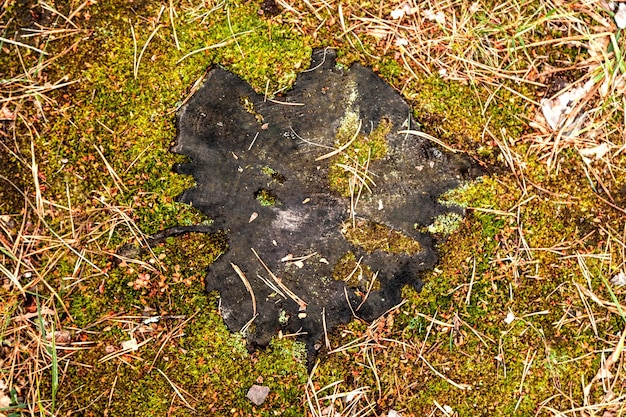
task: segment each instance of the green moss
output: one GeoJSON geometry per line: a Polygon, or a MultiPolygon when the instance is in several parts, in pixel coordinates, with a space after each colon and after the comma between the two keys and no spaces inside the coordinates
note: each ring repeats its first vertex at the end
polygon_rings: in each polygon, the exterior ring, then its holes
{"type": "Polygon", "coordinates": [[[265,189],[261,189],[254,193],[254,198],[258,201],[261,206],[268,207],[276,206],[282,204],[275,194],[271,190],[265,189]]]}
{"type": "MultiPolygon", "coordinates": [[[[124,264],[110,273],[110,279],[103,283],[100,291],[84,289],[83,294],[95,293],[93,297],[74,295],[71,309],[76,325],[90,325],[91,333],[85,336],[85,341],[93,338],[99,342],[96,348],[78,353],[77,360],[93,364],[89,370],[74,366],[66,376],[65,386],[73,386],[75,381],[83,381],[65,398],[63,406],[81,404],[85,406],[104,389],[113,388],[109,412],[124,414],[125,410],[134,409],[136,415],[162,414],[172,407],[172,399],[175,395],[169,382],[153,367],[157,367],[177,386],[183,389],[182,393],[198,412],[213,415],[226,415],[233,408],[242,412],[266,415],[278,409],[285,415],[300,415],[299,387],[306,378],[304,347],[290,340],[274,341],[266,351],[250,358],[244,338],[227,330],[216,309],[217,298],[205,294],[202,283],[205,269],[224,249],[223,235],[191,234],[182,238],[169,238],[163,246],[154,249],[154,254],[163,261],[167,260],[171,268],[162,276],[156,275],[136,288],[132,284],[146,271],[137,264],[124,264]],[[107,347],[119,350],[120,343],[128,339],[131,329],[140,330],[136,337],[155,339],[129,356],[122,357],[126,364],[117,359],[99,362],[107,347]],[[262,383],[271,387],[272,392],[265,406],[254,408],[245,397],[248,388],[255,383],[262,383]],[[138,317],[132,326],[127,326],[128,321],[102,318],[110,315],[110,311],[138,317]],[[150,308],[149,315],[162,317],[156,324],[141,325],[146,306],[150,308]],[[86,313],[99,312],[98,320],[86,313]]],[[[176,408],[178,415],[193,415],[176,400],[176,408]]],[[[146,255],[145,263],[150,264],[151,255],[146,255]]]]}
{"type": "MultiPolygon", "coordinates": [[[[548,199],[534,198],[515,209],[520,194],[515,179],[491,176],[459,188],[444,198],[468,208],[469,217],[441,248],[442,263],[426,280],[421,293],[406,287],[404,294],[409,301],[398,314],[392,314],[393,331],[380,324],[367,332],[375,332],[374,340],[395,339],[375,354],[378,360],[375,377],[368,367],[358,366],[367,360],[362,350],[331,358],[320,370],[320,381],[326,383],[352,379],[350,387],[375,386],[377,380],[382,381],[383,393],[379,404],[384,404],[385,387],[396,387],[393,382],[398,375],[411,382],[411,390],[391,389],[394,408],[404,407],[409,412],[419,414],[431,411],[434,401],[449,406],[460,415],[487,413],[491,415],[534,415],[537,404],[545,400],[545,393],[554,391],[554,381],[565,381],[596,373],[599,355],[590,353],[602,345],[590,327],[554,326],[571,309],[584,308],[572,283],[579,275],[577,262],[559,262],[559,255],[552,250],[536,250],[531,253],[522,252],[517,260],[509,258],[511,247],[520,247],[519,223],[524,224],[523,237],[530,248],[555,248],[564,236],[582,235],[581,219],[586,217],[586,202],[559,204],[548,199]],[[431,372],[419,372],[421,361],[404,344],[415,345],[416,352],[430,351],[425,360],[446,377],[434,377],[431,372]],[[471,391],[461,391],[449,382],[471,385],[471,391]],[[509,311],[514,312],[515,319],[510,325],[504,321],[509,311]],[[433,321],[449,323],[450,327],[435,325],[433,321]]],[[[589,259],[587,263],[592,275],[603,274],[599,260],[589,259]]],[[[607,332],[618,331],[621,325],[618,320],[603,323],[607,332]]],[[[568,408],[568,402],[554,397],[551,403],[556,409],[568,408]]],[[[582,395],[580,385],[569,387],[574,397],[582,395]]],[[[343,344],[350,340],[335,338],[334,343],[343,344]]],[[[351,334],[349,325],[342,334],[351,334]]],[[[604,291],[600,283],[595,291],[604,291]]]]}
{"type": "MultiPolygon", "coordinates": [[[[231,335],[216,312],[216,299],[205,296],[202,284],[205,269],[226,247],[222,235],[193,235],[169,241],[149,254],[140,255],[144,263],[107,264],[109,255],[94,254],[93,243],[111,253],[137,233],[126,226],[132,219],[143,232],[152,233],[169,226],[211,222],[190,206],[174,202],[175,197],[194,184],[191,178],[172,174],[171,167],[184,159],[168,152],[176,133],[174,113],[186,97],[192,84],[201,78],[210,65],[219,64],[242,76],[258,90],[270,96],[294,82],[296,73],[308,65],[310,50],[289,26],[263,19],[257,13],[258,5],[234,3],[195,8],[185,4],[174,4],[173,23],[157,4],[108,2],[89,5],[90,19],[74,18],[85,30],[70,54],[65,54],[47,68],[50,79],[64,77],[82,80],[57,96],[56,112],[48,115],[48,123],[35,140],[36,158],[47,162],[40,165],[42,189],[48,199],[71,204],[73,224],[95,230],[85,241],[89,259],[105,271],[105,277],[82,279],[61,292],[74,327],[91,329],[80,340],[96,343],[90,350],[78,352],[76,359],[88,367],[70,367],[62,383],[63,410],[94,407],[93,399],[103,398],[91,412],[107,407],[111,415],[139,415],[192,414],[178,403],[171,384],[154,367],[160,368],[194,405],[204,415],[232,415],[231,407],[244,413],[302,415],[298,390],[307,371],[302,364],[302,346],[289,341],[280,341],[256,359],[249,356],[243,339],[231,335]],[[121,341],[129,339],[129,327],[113,318],[113,312],[138,317],[133,325],[139,325],[144,312],[189,318],[188,324],[178,319],[163,319],[145,335],[154,339],[132,355],[99,363],[107,349],[119,349],[121,341]],[[244,394],[258,376],[270,380],[273,393],[265,406],[254,409],[244,394]],[[186,53],[222,42],[223,46],[184,57],[186,53]],[[207,399],[206,403],[193,402],[194,398],[207,399]],[[179,325],[180,332],[169,333],[179,325]]],[[[68,252],[46,278],[51,286],[77,274],[75,254],[68,252]]],[[[79,39],[69,37],[53,45],[60,51],[79,39]]],[[[69,226],[52,215],[50,226],[61,231],[69,226]]],[[[270,173],[273,180],[280,182],[280,173],[270,173]]]]}
{"type": "MultiPolygon", "coordinates": [[[[204,270],[226,249],[223,236],[191,235],[165,244],[140,258],[143,263],[112,264],[108,254],[134,237],[125,221],[132,218],[146,234],[173,225],[209,222],[198,211],[174,201],[174,197],[193,184],[192,179],[171,174],[170,167],[183,159],[167,152],[175,133],[174,112],[210,65],[221,65],[245,78],[259,93],[280,94],[308,64],[309,45],[345,45],[339,55],[344,66],[357,60],[371,65],[411,101],[420,128],[484,161],[496,164],[504,162],[493,136],[518,139],[528,115],[527,104],[504,88],[494,92],[424,74],[410,75],[392,55],[368,62],[360,46],[350,48],[336,17],[321,24],[305,5],[295,5],[303,15],[262,19],[256,3],[176,4],[173,25],[157,3],[120,1],[90,4],[91,18],[73,17],[86,31],[49,44],[57,53],[84,37],[74,48],[47,67],[49,81],[65,76],[82,81],[51,97],[57,101],[46,125],[36,123],[35,148],[42,193],[49,200],[72,206],[72,224],[95,232],[75,245],[105,272],[96,276],[70,250],[49,256],[63,258],[44,278],[49,286],[71,281],[59,291],[72,318],[60,317],[90,349],[73,352],[59,391],[58,414],[85,408],[84,414],[102,412],[103,403],[110,415],[303,415],[304,347],[288,339],[275,339],[265,351],[249,354],[242,336],[228,332],[217,310],[218,298],[203,293],[204,270]],[[118,349],[133,328],[148,343],[134,353],[100,362],[110,349],[118,349]],[[252,383],[266,383],[272,390],[266,404],[254,408],[244,395],[252,383]],[[197,411],[187,409],[157,367],[170,379],[197,411]],[[145,315],[171,316],[150,327],[140,324],[145,315]],[[316,30],[317,41],[297,33],[316,30]],[[141,60],[137,58],[153,31],[141,60]],[[130,26],[138,43],[136,54],[130,26]]],[[[446,197],[469,209],[468,219],[441,249],[441,262],[436,271],[423,277],[425,284],[421,294],[407,288],[404,293],[409,302],[372,328],[357,319],[329,337],[335,347],[369,334],[377,341],[325,357],[318,369],[320,387],[343,379],[342,390],[370,387],[381,410],[402,409],[417,415],[432,415],[434,402],[452,407],[459,415],[533,415],[555,385],[573,399],[583,398],[581,384],[570,381],[590,380],[598,368],[604,346],[580,316],[595,314],[599,333],[609,338],[623,330],[623,321],[596,305],[583,305],[576,282],[609,300],[610,294],[603,281],[612,273],[595,256],[607,247],[621,248],[623,242],[593,232],[600,221],[607,230],[622,230],[623,217],[604,208],[589,190],[598,185],[589,178],[575,151],[564,151],[559,157],[557,172],[549,171],[528,145],[510,142],[511,151],[522,160],[519,176],[501,174],[467,186],[446,197]],[[449,380],[472,385],[472,391],[460,391],[443,378],[435,376],[424,363],[423,358],[449,380]],[[590,269],[588,279],[581,279],[580,260],[590,269]],[[518,318],[509,326],[503,321],[509,310],[518,318]]],[[[418,252],[420,248],[376,224],[345,231],[348,238],[370,251],[418,252]]],[[[353,144],[334,161],[361,171],[368,161],[385,155],[385,121],[370,136],[358,135],[353,144]]],[[[335,146],[346,144],[355,134],[359,118],[348,112],[335,146]]],[[[349,196],[349,174],[335,166],[330,182],[336,192],[349,196]]],[[[69,237],[69,222],[58,207],[48,213],[51,227],[69,237]]],[[[388,14],[391,5],[343,3],[344,14],[370,7],[388,14]]],[[[0,67],[23,69],[15,54],[2,54],[0,67]]],[[[572,408],[565,395],[548,404],[556,409],[572,408]]],[[[349,273],[357,264],[348,254],[339,269],[349,273]]],[[[280,184],[280,174],[266,166],[262,173],[280,184]]],[[[614,169],[615,190],[625,183],[624,174],[614,169]]],[[[508,42],[516,39],[517,27],[504,27],[508,42]]],[[[362,46],[367,53],[379,53],[374,39],[362,46]]],[[[30,160],[29,143],[22,143],[20,157],[30,160]]],[[[568,59],[573,51],[555,51],[554,59],[568,59]]],[[[39,59],[27,50],[20,58],[34,63],[39,59]]],[[[615,193],[615,204],[623,207],[624,193],[615,193]]],[[[591,400],[601,400],[602,393],[591,392],[591,400]]],[[[525,94],[533,90],[506,84],[525,94]]],[[[544,35],[561,36],[553,28],[544,35]]],[[[40,284],[32,292],[48,292],[40,284]]]]}
{"type": "Polygon", "coordinates": [[[280,173],[276,171],[272,168],[268,166],[264,166],[266,167],[262,167],[261,171],[266,175],[279,184],[283,184],[286,180],[285,176],[280,173]]]}
{"type": "Polygon", "coordinates": [[[246,111],[254,116],[256,121],[261,125],[263,124],[264,120],[263,115],[257,112],[254,105],[248,96],[242,96],[244,97],[240,97],[239,101],[246,111]]]}
{"type": "Polygon", "coordinates": [[[360,260],[357,260],[355,254],[352,252],[346,252],[339,260],[335,266],[333,272],[333,279],[340,281],[344,281],[349,287],[366,292],[370,290],[380,290],[380,282],[376,280],[376,276],[369,266],[365,265],[361,265],[360,260]]]}

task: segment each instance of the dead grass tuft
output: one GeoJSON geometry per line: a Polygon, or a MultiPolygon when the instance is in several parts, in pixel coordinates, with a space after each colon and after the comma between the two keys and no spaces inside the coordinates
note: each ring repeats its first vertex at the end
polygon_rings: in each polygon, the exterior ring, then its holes
{"type": "MultiPolygon", "coordinates": [[[[129,215],[130,208],[107,205],[104,200],[93,199],[93,209],[86,212],[71,207],[70,201],[65,205],[49,201],[43,191],[33,191],[38,184],[37,164],[34,159],[29,168],[33,174],[33,182],[27,191],[18,190],[24,199],[24,208],[19,214],[3,215],[0,219],[0,276],[2,299],[1,307],[4,320],[0,339],[2,343],[0,366],[4,372],[1,380],[0,401],[12,411],[22,411],[32,414],[54,414],[56,397],[60,382],[76,351],[90,347],[91,343],[81,338],[81,330],[72,326],[72,318],[65,303],[70,295],[81,281],[89,279],[106,279],[109,259],[114,255],[107,245],[100,246],[115,236],[124,235],[144,239],[129,215]],[[42,393],[50,393],[52,398],[41,398],[42,393]]],[[[153,266],[144,263],[149,269],[154,270],[153,266]]]]}

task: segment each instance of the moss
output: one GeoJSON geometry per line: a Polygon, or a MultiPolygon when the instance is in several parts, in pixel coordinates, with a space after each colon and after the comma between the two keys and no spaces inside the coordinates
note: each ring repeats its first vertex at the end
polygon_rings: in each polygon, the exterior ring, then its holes
{"type": "MultiPolygon", "coordinates": [[[[404,294],[409,301],[398,314],[392,314],[394,331],[380,324],[367,332],[375,332],[374,340],[396,339],[374,354],[378,359],[375,377],[369,368],[357,365],[366,361],[360,350],[333,357],[320,368],[320,381],[331,383],[340,379],[350,381],[350,387],[375,386],[377,380],[397,388],[393,381],[401,374],[404,381],[412,381],[409,389],[395,388],[391,398],[381,394],[380,406],[390,399],[394,408],[417,414],[431,412],[433,402],[449,406],[460,415],[488,414],[493,415],[534,415],[537,404],[545,400],[545,393],[553,391],[553,385],[596,373],[598,356],[590,353],[602,345],[591,329],[555,325],[572,306],[576,291],[572,281],[579,275],[577,262],[558,262],[560,256],[552,250],[537,250],[514,259],[507,258],[511,247],[519,246],[519,222],[524,224],[523,237],[530,248],[554,248],[564,236],[582,236],[581,219],[586,217],[586,202],[559,204],[548,199],[534,198],[520,206],[518,215],[509,215],[509,209],[518,203],[520,195],[514,179],[499,176],[483,178],[480,182],[465,185],[446,196],[446,200],[469,208],[469,217],[441,250],[442,264],[425,279],[425,285],[419,294],[407,287],[404,294]],[[431,350],[425,359],[451,382],[471,385],[471,391],[460,391],[445,379],[420,370],[422,360],[410,353],[405,344],[417,343],[415,351],[431,350]],[[510,325],[504,321],[509,311],[514,311],[515,319],[510,325]],[[434,325],[434,321],[459,324],[449,327],[434,325]],[[522,386],[521,392],[512,388],[522,386]]],[[[601,274],[602,262],[590,259],[587,263],[592,275],[601,274]]],[[[569,406],[568,402],[554,397],[550,405],[557,409],[569,406]]],[[[620,325],[616,320],[604,323],[607,332],[618,331],[620,325]]],[[[581,385],[567,387],[576,399],[581,395],[581,385]]],[[[350,341],[334,339],[334,343],[343,344],[350,341]]],[[[351,334],[348,325],[342,334],[351,334]]],[[[576,308],[584,309],[579,299],[576,308]]]]}
{"type": "MultiPolygon", "coordinates": [[[[308,66],[309,44],[340,45],[350,38],[330,19],[320,26],[313,12],[300,17],[259,18],[255,2],[200,6],[176,5],[179,15],[172,26],[158,4],[115,2],[90,4],[91,17],[73,17],[90,35],[48,67],[50,81],[66,76],[82,81],[51,97],[57,100],[47,126],[36,122],[34,140],[44,198],[73,205],[72,222],[95,232],[76,245],[108,275],[95,276],[68,251],[54,254],[64,259],[44,278],[51,286],[78,275],[81,279],[60,291],[73,320],[62,317],[66,326],[76,327],[77,339],[93,348],[73,352],[59,392],[58,414],[88,407],[83,413],[98,413],[105,403],[110,415],[303,415],[302,393],[306,378],[303,346],[287,339],[275,339],[267,350],[250,355],[242,337],[227,331],[217,311],[218,298],[203,292],[204,269],[226,248],[223,236],[192,235],[180,240],[169,240],[138,264],[113,265],[107,254],[132,238],[123,216],[111,220],[111,213],[119,211],[135,220],[144,232],[151,233],[171,225],[209,222],[195,210],[173,200],[193,180],[170,173],[170,167],[183,159],[166,151],[175,135],[174,111],[210,65],[222,65],[250,81],[257,91],[271,95],[293,83],[296,73],[308,66]],[[149,342],[135,353],[100,362],[110,348],[116,349],[135,326],[149,342]],[[254,408],[244,395],[252,383],[265,383],[273,389],[266,404],[254,408]],[[161,24],[138,64],[130,30],[132,24],[139,52],[156,26],[157,15],[161,24]],[[185,408],[157,367],[181,390],[197,412],[185,408]],[[140,323],[145,314],[167,316],[148,328],[140,323]],[[296,33],[297,29],[318,35],[317,40],[296,33]],[[182,59],[185,53],[222,44],[182,59]],[[105,254],[96,254],[93,241],[105,254]],[[108,234],[108,222],[117,222],[108,234]]],[[[522,177],[495,175],[453,192],[452,199],[468,209],[469,217],[441,250],[441,265],[424,279],[424,291],[404,290],[409,302],[371,329],[358,319],[330,336],[334,347],[374,332],[378,341],[326,357],[317,370],[321,386],[343,379],[342,389],[383,386],[377,398],[379,408],[404,409],[417,415],[431,415],[434,402],[452,407],[459,415],[534,415],[554,383],[571,398],[582,398],[580,379],[592,379],[604,348],[580,316],[596,314],[599,333],[608,338],[623,330],[623,322],[595,305],[581,305],[577,282],[610,299],[604,280],[611,272],[593,257],[611,242],[614,252],[623,246],[606,235],[623,227],[623,216],[603,209],[590,190],[598,185],[589,179],[575,151],[561,153],[557,170],[550,172],[527,145],[511,142],[511,151],[524,159],[522,177]],[[453,382],[472,384],[473,391],[460,391],[429,371],[422,358],[453,382]],[[579,260],[589,267],[589,280],[580,278],[579,260]],[[517,318],[510,326],[503,322],[509,309],[517,318]],[[594,231],[596,222],[604,225],[605,235],[594,231]],[[379,368],[361,366],[374,359],[379,368]]],[[[506,89],[498,89],[492,101],[488,90],[418,73],[413,80],[393,56],[368,61],[360,47],[340,50],[342,64],[358,61],[371,64],[412,102],[419,127],[482,160],[498,165],[503,163],[498,145],[485,132],[517,138],[523,130],[529,107],[506,89]]],[[[365,225],[345,233],[367,250],[386,250],[413,253],[421,249],[378,225],[365,225]]],[[[383,120],[378,135],[360,135],[337,162],[358,168],[385,153],[383,120]]],[[[336,139],[338,147],[353,138],[358,120],[349,114],[345,126],[336,139]]],[[[349,174],[334,167],[335,191],[349,196],[349,174]]],[[[51,52],[60,52],[86,34],[50,43],[51,52]]],[[[69,230],[59,211],[49,213],[53,230],[69,230]]],[[[15,54],[2,54],[0,67],[21,69],[15,54]]],[[[549,404],[555,409],[570,408],[569,400],[558,397],[549,404]]],[[[575,51],[552,50],[553,60],[565,59],[575,51]]],[[[614,189],[626,183],[623,173],[615,171],[614,189]]],[[[346,256],[343,272],[354,269],[357,260],[346,256]]],[[[280,174],[267,167],[263,173],[280,184],[280,174]]],[[[376,53],[376,42],[362,46],[369,53],[376,53]]],[[[623,207],[624,193],[616,193],[616,204],[623,207]]],[[[16,154],[30,160],[28,146],[16,154]]],[[[357,6],[343,3],[345,16],[357,6]]],[[[39,59],[26,51],[26,63],[39,59]]],[[[556,30],[547,30],[545,35],[560,36],[556,30]]],[[[515,27],[506,30],[514,40],[515,27]]],[[[23,175],[12,169],[4,175],[23,175]]],[[[32,291],[48,291],[40,285],[32,291]]],[[[22,206],[12,203],[14,213],[22,206]]]]}
{"type": "Polygon", "coordinates": [[[248,96],[242,96],[244,97],[240,97],[239,101],[246,111],[254,116],[256,121],[261,125],[262,125],[264,121],[264,116],[259,113],[256,110],[254,105],[248,96]]]}
{"type": "Polygon", "coordinates": [[[279,184],[283,184],[286,180],[285,176],[276,171],[272,168],[268,166],[264,166],[261,170],[263,173],[279,184]]]}
{"type": "Polygon", "coordinates": [[[381,120],[378,125],[368,136],[357,132],[361,128],[358,114],[348,110],[335,137],[335,146],[339,148],[348,146],[333,159],[328,173],[331,191],[332,190],[344,196],[350,196],[356,193],[355,189],[362,187],[366,189],[373,185],[373,181],[369,178],[368,169],[370,162],[384,157],[387,152],[387,146],[386,137],[391,128],[391,123],[385,119],[381,120]]]}
{"type": "MultiPolygon", "coordinates": [[[[111,224],[111,211],[131,217],[142,231],[152,233],[172,225],[211,223],[195,209],[175,202],[173,198],[194,184],[191,178],[171,174],[171,167],[184,159],[167,151],[175,135],[174,112],[187,95],[186,90],[201,77],[208,66],[215,62],[245,77],[259,92],[268,89],[268,95],[292,84],[296,73],[309,63],[310,49],[288,27],[258,17],[256,4],[229,3],[214,10],[177,5],[174,25],[156,4],[109,2],[89,5],[90,20],[79,14],[74,19],[91,33],[47,69],[52,79],[55,73],[82,81],[69,88],[66,95],[58,95],[56,110],[36,140],[36,159],[48,161],[40,165],[42,190],[50,200],[67,201],[75,210],[71,217],[77,226],[99,229],[111,224]],[[184,53],[224,41],[227,45],[183,58],[184,53]],[[207,24],[201,23],[203,13],[208,17],[207,24]],[[157,15],[163,20],[156,30],[157,15]]],[[[108,407],[110,414],[163,415],[169,410],[178,415],[190,414],[183,407],[170,405],[176,397],[169,382],[150,365],[153,361],[177,386],[194,391],[190,397],[210,399],[196,407],[208,415],[230,414],[230,408],[253,411],[244,391],[252,382],[252,361],[242,340],[229,334],[216,311],[216,301],[203,293],[202,282],[205,269],[226,248],[222,235],[194,236],[168,241],[143,258],[146,263],[124,263],[114,267],[105,256],[94,255],[93,261],[107,273],[106,278],[81,279],[62,293],[74,326],[92,329],[80,336],[84,342],[95,342],[97,346],[76,356],[92,368],[73,368],[66,374],[62,387],[66,411],[89,406],[94,398],[112,398],[108,407]],[[119,350],[119,342],[128,339],[128,328],[108,316],[113,312],[141,317],[146,308],[158,315],[194,317],[184,328],[185,336],[174,340],[165,337],[179,322],[162,319],[154,333],[148,332],[155,339],[133,355],[101,363],[107,345],[119,350]],[[219,374],[226,379],[209,381],[206,376],[219,374]],[[231,387],[229,395],[216,394],[231,387]]],[[[306,371],[301,364],[301,347],[286,340],[276,344],[281,348],[261,354],[265,368],[257,367],[258,373],[272,379],[278,366],[290,372],[272,385],[276,398],[257,410],[262,416],[281,409],[286,416],[302,414],[294,396],[306,371]]],[[[97,242],[111,252],[133,236],[122,215],[118,225],[97,242]]],[[[46,279],[53,285],[76,273],[76,256],[69,252],[46,279]]],[[[59,51],[76,40],[69,37],[55,44],[59,51]]],[[[52,217],[50,226],[61,229],[67,227],[52,217]]],[[[272,179],[279,181],[281,175],[275,172],[272,179]]],[[[98,239],[94,233],[86,245],[98,239]]]]}
{"type": "Polygon", "coordinates": [[[271,190],[265,189],[261,189],[254,193],[254,198],[258,201],[261,206],[268,207],[277,206],[282,204],[275,194],[271,190]]]}
{"type": "Polygon", "coordinates": [[[342,227],[342,232],[349,241],[370,253],[379,250],[391,253],[402,253],[412,255],[420,252],[422,248],[418,242],[399,231],[392,229],[385,225],[369,221],[358,220],[354,226],[349,222],[344,223],[342,227]]]}
{"type": "MultiPolygon", "coordinates": [[[[146,224],[154,223],[151,229],[157,230],[177,222],[170,214],[186,215],[190,208],[172,203],[173,198],[192,185],[190,178],[162,174],[181,158],[168,152],[168,147],[175,134],[174,120],[171,114],[185,89],[200,77],[210,62],[218,62],[236,72],[245,68],[246,79],[259,89],[267,87],[277,89],[290,85],[297,70],[307,61],[308,52],[299,39],[286,30],[258,17],[253,4],[240,5],[231,3],[226,10],[217,8],[211,15],[212,24],[208,28],[182,18],[176,27],[176,37],[182,51],[198,49],[201,44],[215,44],[240,32],[248,32],[234,43],[218,50],[208,57],[197,54],[178,62],[182,54],[171,48],[174,34],[169,26],[159,29],[148,45],[138,66],[129,24],[133,24],[139,48],[154,29],[134,21],[128,22],[129,16],[119,16],[117,21],[109,21],[106,33],[95,32],[92,37],[80,43],[76,57],[87,66],[79,72],[83,83],[70,102],[61,103],[60,118],[53,120],[40,148],[48,153],[41,157],[51,161],[45,174],[50,188],[64,193],[65,188],[56,186],[68,182],[75,205],[95,191],[112,203],[130,204],[135,209],[140,222],[146,224]],[[137,199],[137,190],[151,189],[147,198],[137,199]],[[259,48],[261,44],[273,53],[269,55],[259,48]],[[118,181],[111,177],[113,172],[120,177],[118,181]],[[258,73],[250,72],[250,68],[258,69],[258,73]],[[96,143],[102,156],[95,150],[96,143]],[[78,107],[73,103],[86,103],[78,107]]],[[[106,16],[128,11],[113,3],[96,6],[106,16]]],[[[158,8],[145,5],[144,14],[158,13],[158,8]]],[[[190,211],[189,218],[195,217],[190,211]]]]}
{"type": "MultiPolygon", "coordinates": [[[[245,397],[248,388],[254,383],[262,383],[271,387],[272,393],[266,404],[254,411],[265,416],[273,410],[281,410],[286,415],[301,415],[300,407],[294,399],[299,397],[299,386],[306,378],[303,345],[287,340],[272,342],[268,350],[253,357],[249,356],[244,338],[227,330],[216,310],[216,298],[205,294],[202,285],[203,270],[221,253],[214,248],[223,246],[223,236],[215,235],[192,234],[182,239],[168,239],[165,245],[154,250],[155,255],[173,265],[163,281],[155,277],[146,284],[136,289],[128,286],[143,272],[137,265],[123,264],[116,270],[111,271],[111,279],[104,283],[104,292],[90,299],[75,296],[71,309],[76,319],[82,317],[78,311],[87,305],[101,314],[109,310],[138,316],[137,324],[130,327],[112,318],[91,327],[92,334],[97,336],[98,348],[80,352],[76,359],[94,364],[89,371],[80,367],[70,369],[65,383],[72,385],[75,378],[83,381],[64,401],[84,405],[108,388],[114,389],[109,410],[113,413],[126,413],[122,410],[134,410],[135,415],[148,415],[161,414],[172,407],[173,392],[170,383],[153,366],[157,366],[177,386],[184,389],[183,394],[198,412],[214,415],[229,415],[232,408],[244,413],[253,412],[253,406],[245,397]],[[155,340],[124,360],[129,364],[124,364],[117,359],[99,363],[107,345],[118,350],[121,341],[128,339],[131,328],[141,329],[139,334],[155,340]],[[146,308],[162,318],[153,325],[141,325],[142,311],[146,308]],[[172,340],[173,335],[183,336],[172,340]]],[[[177,415],[193,415],[181,405],[175,405],[177,415]]],[[[86,317],[87,323],[98,322],[92,317],[86,317]]],[[[77,321],[76,325],[86,325],[77,321]]]]}
{"type": "Polygon", "coordinates": [[[366,265],[362,265],[353,252],[348,252],[341,257],[335,266],[333,272],[333,279],[346,282],[349,287],[363,291],[373,290],[375,291],[380,289],[380,282],[376,280],[376,277],[373,271],[366,265]]]}

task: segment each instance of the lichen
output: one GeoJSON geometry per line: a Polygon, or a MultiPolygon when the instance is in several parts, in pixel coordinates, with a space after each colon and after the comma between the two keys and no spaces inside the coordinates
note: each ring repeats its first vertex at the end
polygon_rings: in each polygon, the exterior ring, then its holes
{"type": "Polygon", "coordinates": [[[431,233],[436,234],[449,235],[458,230],[463,218],[460,214],[452,212],[448,212],[438,216],[434,219],[433,223],[426,228],[431,233]]]}

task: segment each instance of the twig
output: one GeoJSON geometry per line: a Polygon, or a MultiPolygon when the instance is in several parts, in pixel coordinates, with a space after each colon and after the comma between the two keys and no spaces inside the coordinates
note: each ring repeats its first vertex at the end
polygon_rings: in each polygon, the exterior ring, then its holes
{"type": "Polygon", "coordinates": [[[399,134],[409,134],[417,136],[431,141],[437,144],[447,150],[454,153],[461,152],[460,150],[453,148],[446,144],[442,141],[424,132],[413,130],[402,130],[397,132],[399,134]]]}
{"type": "Polygon", "coordinates": [[[231,261],[230,265],[240,278],[244,284],[244,285],[248,291],[251,297],[253,306],[253,316],[257,316],[257,307],[256,298],[253,290],[248,280],[243,272],[237,265],[232,262],[231,261]]]}
{"type": "Polygon", "coordinates": [[[450,384],[455,387],[461,390],[466,391],[470,390],[472,389],[471,385],[465,384],[459,384],[448,378],[435,369],[420,353],[419,357],[431,370],[434,374],[443,379],[450,384]]]}
{"type": "Polygon", "coordinates": [[[166,380],[171,386],[176,394],[190,410],[196,411],[194,407],[192,407],[182,394],[179,389],[169,378],[161,369],[157,368],[156,369],[166,380]]]}
{"type": "Polygon", "coordinates": [[[304,301],[283,284],[281,279],[274,274],[268,267],[253,248],[251,248],[252,251],[262,265],[266,270],[270,276],[276,283],[292,300],[298,304],[300,311],[305,311],[307,307],[307,303],[304,301]]]}

